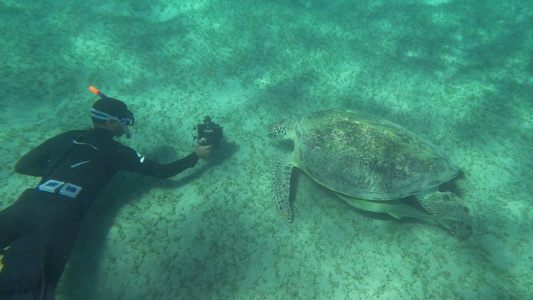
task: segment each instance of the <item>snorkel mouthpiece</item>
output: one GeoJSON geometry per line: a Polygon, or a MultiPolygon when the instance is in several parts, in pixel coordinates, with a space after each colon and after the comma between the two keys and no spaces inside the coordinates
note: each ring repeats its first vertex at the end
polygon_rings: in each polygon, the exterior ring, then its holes
{"type": "Polygon", "coordinates": [[[130,116],[129,118],[120,117],[116,108],[111,100],[104,94],[94,87],[90,85],[89,89],[94,93],[109,103],[113,112],[113,115],[111,115],[102,111],[97,110],[93,108],[91,110],[91,116],[98,119],[105,120],[115,120],[119,122],[123,128],[126,138],[129,139],[131,138],[131,134],[128,127],[129,126],[133,125],[134,121],[133,114],[129,110],[127,111],[130,116]]]}
{"type": "Polygon", "coordinates": [[[128,125],[124,124],[121,123],[122,126],[124,130],[125,137],[128,139],[132,138],[131,137],[131,134],[129,130],[128,125]]]}

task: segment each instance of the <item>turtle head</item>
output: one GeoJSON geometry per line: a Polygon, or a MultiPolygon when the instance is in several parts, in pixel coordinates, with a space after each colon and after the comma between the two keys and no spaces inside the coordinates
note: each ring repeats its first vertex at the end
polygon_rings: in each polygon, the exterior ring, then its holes
{"type": "Polygon", "coordinates": [[[273,123],[269,125],[268,130],[268,136],[271,138],[281,139],[284,138],[290,138],[292,133],[294,132],[294,122],[290,120],[282,120],[273,123]]]}

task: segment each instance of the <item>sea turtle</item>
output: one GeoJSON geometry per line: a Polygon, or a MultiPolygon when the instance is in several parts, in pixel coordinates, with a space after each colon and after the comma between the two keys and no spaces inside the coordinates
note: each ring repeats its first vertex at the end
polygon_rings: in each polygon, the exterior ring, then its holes
{"type": "Polygon", "coordinates": [[[460,203],[460,198],[451,192],[440,192],[437,186],[452,179],[458,174],[458,170],[443,151],[404,128],[387,120],[366,113],[344,110],[331,110],[318,112],[303,116],[299,121],[282,120],[269,125],[269,136],[275,138],[288,138],[294,140],[294,152],[279,159],[275,165],[272,178],[272,197],[281,215],[291,223],[293,218],[289,201],[290,177],[293,166],[300,168],[318,183],[333,191],[341,198],[356,208],[367,211],[388,214],[396,218],[410,217],[440,224],[450,231],[459,239],[466,239],[472,235],[472,224],[468,208],[460,203]],[[401,199],[413,194],[426,212],[407,203],[401,199]]]}

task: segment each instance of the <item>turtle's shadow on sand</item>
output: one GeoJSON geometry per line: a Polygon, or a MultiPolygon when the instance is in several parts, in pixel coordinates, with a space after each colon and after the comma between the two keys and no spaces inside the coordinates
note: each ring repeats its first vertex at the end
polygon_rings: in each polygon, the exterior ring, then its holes
{"type": "MultiPolygon", "coordinates": [[[[407,223],[422,224],[442,228],[441,226],[424,221],[419,219],[406,217],[401,219],[395,218],[385,213],[378,213],[366,211],[356,208],[337,196],[336,196],[334,192],[311,179],[314,186],[330,196],[347,209],[373,220],[389,221],[403,223],[407,223]]],[[[308,176],[305,172],[296,167],[292,171],[291,177],[290,190],[290,203],[291,207],[295,212],[295,204],[297,207],[298,199],[301,198],[297,196],[299,184],[301,180],[301,176],[308,176]]],[[[456,177],[450,181],[444,183],[439,186],[439,191],[451,191],[462,199],[462,191],[457,185],[456,180],[462,180],[466,178],[464,174],[461,170],[456,177]]],[[[423,212],[427,212],[418,201],[415,196],[409,196],[401,199],[403,203],[411,206],[423,212]]]]}

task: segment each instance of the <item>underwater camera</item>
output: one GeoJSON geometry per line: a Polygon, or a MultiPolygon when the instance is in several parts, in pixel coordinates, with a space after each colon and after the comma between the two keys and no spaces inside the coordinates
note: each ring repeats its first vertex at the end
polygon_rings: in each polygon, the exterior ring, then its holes
{"type": "Polygon", "coordinates": [[[196,128],[197,130],[197,136],[194,138],[198,141],[205,138],[205,142],[201,145],[212,145],[216,147],[220,146],[221,141],[223,138],[223,129],[220,125],[213,122],[212,121],[210,116],[205,116],[204,121],[203,119],[203,124],[198,124],[196,128]]]}

